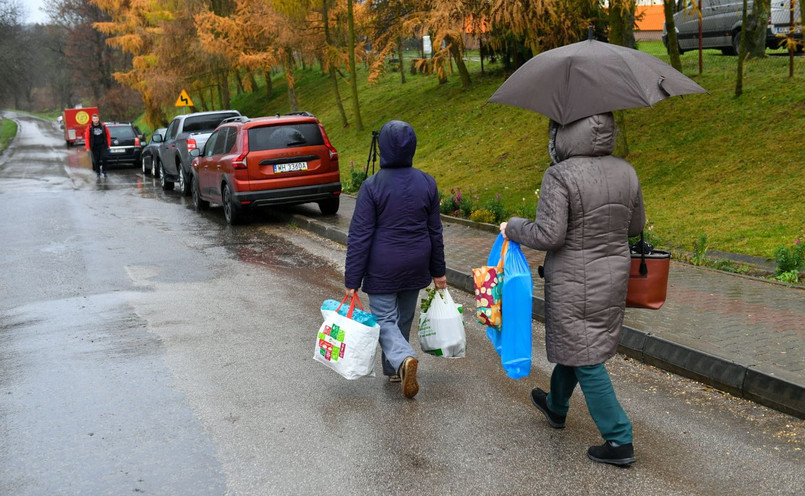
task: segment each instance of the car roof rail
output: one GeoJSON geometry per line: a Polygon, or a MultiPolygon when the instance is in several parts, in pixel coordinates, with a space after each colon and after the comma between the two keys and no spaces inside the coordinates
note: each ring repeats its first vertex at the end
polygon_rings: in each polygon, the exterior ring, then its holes
{"type": "Polygon", "coordinates": [[[314,117],[315,119],[315,115],[307,111],[293,111],[285,114],[283,115],[292,116],[297,116],[314,117]]]}
{"type": "Polygon", "coordinates": [[[233,122],[246,122],[250,119],[246,116],[233,116],[235,117],[231,117],[223,119],[220,124],[223,124],[233,122]]]}

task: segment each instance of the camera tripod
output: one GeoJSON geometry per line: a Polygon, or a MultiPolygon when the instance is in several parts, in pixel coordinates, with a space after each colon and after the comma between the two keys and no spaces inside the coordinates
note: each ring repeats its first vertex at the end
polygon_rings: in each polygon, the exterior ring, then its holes
{"type": "Polygon", "coordinates": [[[365,178],[369,178],[369,166],[371,162],[372,168],[372,174],[376,173],[375,172],[375,166],[377,159],[378,140],[379,132],[377,131],[372,131],[372,138],[370,146],[369,154],[367,159],[367,163],[364,171],[365,173],[365,178]]]}

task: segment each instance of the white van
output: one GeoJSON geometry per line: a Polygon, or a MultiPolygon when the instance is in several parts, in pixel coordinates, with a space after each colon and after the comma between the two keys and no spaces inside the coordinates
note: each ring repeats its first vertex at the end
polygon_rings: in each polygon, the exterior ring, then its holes
{"type": "MultiPolygon", "coordinates": [[[[734,55],[738,53],[741,36],[743,0],[700,0],[702,16],[702,47],[706,49],[719,49],[726,55],[734,55]]],[[[677,0],[674,17],[680,54],[689,51],[699,49],[698,15],[690,12],[690,0],[677,0]]],[[[782,43],[789,30],[790,13],[789,8],[791,0],[772,0],[771,14],[767,29],[766,46],[771,49],[781,48],[782,43]]],[[[802,51],[802,31],[799,25],[799,4],[802,0],[794,0],[795,10],[794,24],[797,29],[795,36],[800,42],[797,51],[802,51]]],[[[667,48],[667,30],[663,26],[663,42],[667,48]]],[[[754,2],[747,0],[747,8],[750,13],[754,2]]]]}
{"type": "MultiPolygon", "coordinates": [[[[777,48],[788,35],[790,30],[791,22],[790,0],[772,0],[771,5],[771,12],[769,28],[770,34],[776,38],[776,42],[773,48],[777,48]]],[[[802,51],[803,49],[802,39],[803,41],[801,21],[801,0],[795,0],[793,18],[794,38],[799,40],[798,51],[802,51]]],[[[769,40],[767,40],[767,47],[769,44],[769,40]]]]}

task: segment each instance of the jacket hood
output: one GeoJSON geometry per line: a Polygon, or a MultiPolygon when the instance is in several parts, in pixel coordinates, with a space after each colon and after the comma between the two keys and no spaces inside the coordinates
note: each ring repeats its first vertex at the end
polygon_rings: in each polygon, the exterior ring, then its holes
{"type": "Polygon", "coordinates": [[[612,113],[604,113],[583,118],[564,126],[551,121],[549,129],[549,154],[553,163],[558,163],[569,158],[577,156],[602,156],[611,155],[615,148],[616,124],[612,113]]]}
{"type": "Polygon", "coordinates": [[[411,125],[403,121],[396,120],[392,120],[383,125],[379,133],[378,140],[378,144],[380,151],[380,168],[394,168],[411,167],[412,165],[417,143],[416,135],[411,125]]]}

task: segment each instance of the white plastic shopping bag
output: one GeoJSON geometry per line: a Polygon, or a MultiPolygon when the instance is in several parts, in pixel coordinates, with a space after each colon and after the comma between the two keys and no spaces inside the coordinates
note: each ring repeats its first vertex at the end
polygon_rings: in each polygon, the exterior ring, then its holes
{"type": "Polygon", "coordinates": [[[446,357],[464,357],[466,353],[466,338],[460,306],[455,304],[448,290],[437,290],[430,300],[430,304],[426,311],[421,312],[419,322],[418,335],[421,349],[431,355],[446,357]]]}
{"type": "Polygon", "coordinates": [[[335,371],[345,378],[350,380],[366,376],[375,376],[374,364],[378,343],[380,327],[369,313],[361,312],[361,319],[364,323],[359,322],[353,319],[356,315],[355,303],[362,307],[356,294],[351,301],[348,311],[341,312],[346,299],[334,310],[322,308],[323,323],[318,331],[314,353],[314,359],[322,363],[335,371]]]}

